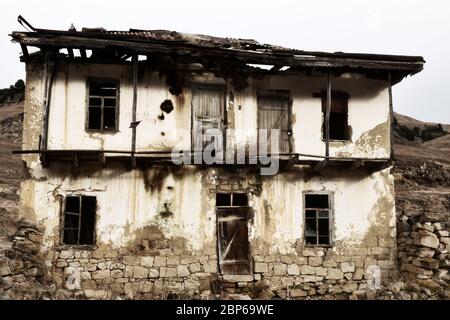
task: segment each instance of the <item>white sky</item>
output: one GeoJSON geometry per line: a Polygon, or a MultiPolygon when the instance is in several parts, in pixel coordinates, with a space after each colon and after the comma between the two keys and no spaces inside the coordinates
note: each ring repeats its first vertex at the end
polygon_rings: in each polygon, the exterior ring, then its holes
{"type": "Polygon", "coordinates": [[[298,49],[311,50],[417,55],[423,55],[426,61],[424,71],[394,86],[394,107],[395,111],[423,120],[450,124],[450,2],[443,0],[418,1],[414,0],[344,0],[292,1],[286,0],[258,1],[230,0],[222,1],[204,0],[136,1],[132,0],[120,1],[79,0],[75,1],[25,0],[3,0],[0,6],[0,46],[2,58],[0,62],[0,88],[7,87],[19,78],[24,78],[24,65],[19,62],[20,45],[11,43],[9,35],[14,30],[24,30],[17,22],[17,16],[21,13],[34,27],[67,30],[72,22],[79,30],[83,27],[103,27],[107,29],[126,30],[130,28],[149,29],[165,29],[191,33],[199,33],[227,37],[251,38],[264,43],[275,44],[298,49]]]}

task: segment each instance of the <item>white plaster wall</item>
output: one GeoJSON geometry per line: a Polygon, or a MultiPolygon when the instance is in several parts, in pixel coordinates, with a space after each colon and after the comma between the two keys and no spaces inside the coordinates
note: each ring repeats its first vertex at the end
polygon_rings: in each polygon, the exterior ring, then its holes
{"type": "MultiPolygon", "coordinates": [[[[129,127],[132,115],[132,71],[130,66],[122,65],[84,65],[75,64],[68,66],[64,65],[60,67],[52,92],[49,128],[49,149],[102,149],[131,150],[131,131],[129,127]],[[87,77],[108,77],[120,79],[120,102],[119,131],[115,133],[89,133],[85,132],[86,106],[86,81],[87,77]]],[[[237,145],[256,143],[257,109],[257,90],[276,89],[290,89],[293,101],[292,109],[294,152],[317,155],[325,155],[325,143],[321,138],[322,123],[321,98],[313,98],[313,93],[326,89],[326,78],[299,76],[268,76],[258,80],[249,78],[250,87],[240,92],[234,91],[234,104],[230,104],[230,95],[227,96],[227,109],[234,108],[235,140],[237,145]]],[[[164,76],[147,68],[141,68],[138,79],[137,120],[142,121],[137,128],[137,138],[136,143],[138,151],[171,150],[174,146],[178,149],[190,149],[191,129],[191,104],[192,94],[188,85],[183,88],[183,93],[176,97],[170,94],[164,76]],[[157,118],[161,114],[160,105],[165,99],[171,99],[175,109],[170,114],[164,113],[164,121],[157,118]]],[[[348,74],[331,80],[333,89],[346,91],[350,96],[348,107],[348,122],[352,129],[352,140],[348,142],[331,142],[330,149],[330,156],[373,158],[388,158],[390,153],[388,124],[389,116],[389,105],[387,84],[385,81],[368,79],[362,76],[348,74]]],[[[197,77],[206,82],[216,83],[221,80],[210,76],[197,77]]]]}
{"type": "Polygon", "coordinates": [[[256,210],[253,233],[253,238],[262,238],[271,245],[271,250],[283,253],[293,253],[297,241],[303,238],[304,227],[303,204],[303,191],[325,191],[333,194],[334,209],[333,207],[334,230],[332,231],[334,243],[343,243],[347,246],[360,243],[364,238],[371,227],[382,225],[381,217],[387,217],[389,223],[383,227],[387,228],[395,226],[393,178],[388,169],[386,169],[368,176],[353,176],[348,173],[333,177],[315,177],[306,182],[303,178],[292,181],[281,174],[269,179],[265,180],[263,184],[261,197],[253,197],[253,206],[256,210]],[[270,224],[267,224],[265,215],[264,200],[271,206],[268,213],[270,224]],[[378,207],[381,200],[388,204],[384,212],[382,208],[378,207]]]}
{"type": "MultiPolygon", "coordinates": [[[[158,225],[168,238],[177,237],[185,238],[192,249],[201,249],[204,245],[215,241],[216,234],[215,195],[209,193],[215,184],[215,170],[206,175],[206,171],[200,171],[192,167],[185,167],[181,174],[169,173],[163,178],[160,189],[146,189],[143,176],[146,172],[138,170],[126,171],[118,167],[99,170],[94,173],[83,172],[76,178],[63,174],[56,168],[46,181],[30,180],[24,187],[22,191],[28,200],[24,209],[32,210],[35,220],[46,226],[45,245],[50,246],[56,245],[59,238],[60,210],[60,196],[75,194],[93,195],[97,197],[97,244],[110,244],[114,247],[125,246],[134,240],[135,232],[149,225],[158,225]],[[165,201],[171,202],[173,215],[169,217],[161,217],[160,212],[165,201]]],[[[333,233],[335,243],[344,243],[348,246],[360,243],[372,227],[379,225],[384,228],[395,227],[393,180],[388,168],[371,175],[356,175],[342,174],[326,177],[316,177],[306,182],[301,175],[295,177],[281,174],[263,179],[261,196],[250,196],[250,205],[254,210],[254,217],[250,225],[251,240],[262,240],[261,244],[269,245],[271,252],[294,253],[296,241],[302,238],[304,225],[302,196],[304,191],[325,191],[334,193],[334,228],[333,233]],[[382,202],[388,206],[379,207],[382,202]],[[384,222],[386,217],[389,223],[384,222]]],[[[35,178],[45,174],[38,166],[33,171],[35,178]]]]}

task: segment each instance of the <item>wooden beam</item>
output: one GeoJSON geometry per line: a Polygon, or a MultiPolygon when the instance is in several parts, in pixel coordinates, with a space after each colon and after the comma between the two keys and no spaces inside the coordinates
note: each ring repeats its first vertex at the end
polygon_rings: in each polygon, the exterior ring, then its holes
{"type": "Polygon", "coordinates": [[[360,168],[365,166],[365,164],[364,160],[356,160],[352,162],[350,168],[360,168]]]}
{"type": "Polygon", "coordinates": [[[328,72],[327,91],[327,98],[326,103],[327,101],[325,116],[325,124],[326,144],[326,148],[325,153],[326,157],[329,157],[329,149],[330,131],[329,124],[331,108],[331,101],[332,97],[331,92],[331,77],[330,72],[328,72]]]}
{"type": "Polygon", "coordinates": [[[25,59],[26,61],[29,57],[29,54],[27,46],[23,44],[21,44],[21,51],[22,49],[23,56],[25,59]]]}
{"type": "MultiPolygon", "coordinates": [[[[137,93],[138,71],[138,55],[134,54],[132,58],[133,64],[133,95],[132,116],[132,123],[136,123],[137,101],[137,93]]],[[[136,150],[136,134],[137,126],[132,126],[132,165],[134,169],[136,167],[136,163],[135,159],[134,154],[136,150]]]]}
{"type": "Polygon", "coordinates": [[[44,72],[43,80],[44,82],[44,92],[42,105],[43,113],[43,125],[41,131],[41,136],[39,148],[40,150],[44,150],[47,148],[46,144],[47,138],[46,133],[46,129],[48,126],[48,117],[47,102],[48,98],[49,74],[49,60],[50,60],[48,51],[45,55],[44,72]]]}
{"type": "Polygon", "coordinates": [[[103,152],[99,154],[99,160],[104,168],[106,167],[106,158],[104,153],[103,152]]]}
{"type": "Polygon", "coordinates": [[[317,172],[321,170],[327,166],[328,164],[328,160],[326,159],[324,159],[313,166],[312,169],[313,172],[317,172]]]}
{"type": "Polygon", "coordinates": [[[389,104],[389,124],[390,128],[389,132],[390,136],[390,158],[393,159],[394,157],[394,115],[393,108],[392,87],[392,77],[390,72],[388,75],[388,84],[389,104]]]}
{"type": "Polygon", "coordinates": [[[72,59],[74,58],[74,53],[72,48],[67,48],[68,52],[69,58],[72,59]]]}
{"type": "MultiPolygon", "coordinates": [[[[42,149],[47,151],[48,143],[49,120],[51,102],[51,98],[53,85],[57,70],[58,61],[55,56],[50,77],[45,84],[46,88],[46,92],[44,100],[45,107],[44,110],[43,136],[42,141],[42,149]]],[[[47,68],[49,67],[49,63],[50,57],[49,53],[47,53],[46,60],[47,68]]],[[[48,71],[46,77],[48,79],[48,71]]]]}
{"type": "Polygon", "coordinates": [[[268,71],[273,71],[275,72],[280,70],[283,66],[284,65],[275,65],[268,71]]]}
{"type": "Polygon", "coordinates": [[[79,49],[81,57],[84,59],[88,58],[87,57],[86,50],[85,48],[81,48],[79,49]]]}
{"type": "Polygon", "coordinates": [[[78,155],[75,152],[73,155],[73,165],[75,169],[78,169],[79,167],[78,155]]]}

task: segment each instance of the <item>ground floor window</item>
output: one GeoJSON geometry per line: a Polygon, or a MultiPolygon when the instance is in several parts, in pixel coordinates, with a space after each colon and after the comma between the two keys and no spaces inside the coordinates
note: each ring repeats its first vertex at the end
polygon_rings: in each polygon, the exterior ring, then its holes
{"type": "Polygon", "coordinates": [[[218,241],[219,261],[220,271],[224,274],[229,274],[238,275],[251,273],[250,262],[250,250],[248,234],[248,215],[249,211],[247,194],[243,193],[216,193],[216,200],[217,224],[218,241]]]}
{"type": "Polygon", "coordinates": [[[63,222],[63,231],[62,240],[63,244],[72,245],[93,245],[94,241],[96,210],[96,197],[92,196],[85,196],[78,195],[74,196],[67,196],[64,201],[63,222]]]}
{"type": "Polygon", "coordinates": [[[304,215],[305,220],[304,234],[306,245],[331,245],[331,215],[332,211],[331,194],[325,193],[304,193],[304,215]]]}

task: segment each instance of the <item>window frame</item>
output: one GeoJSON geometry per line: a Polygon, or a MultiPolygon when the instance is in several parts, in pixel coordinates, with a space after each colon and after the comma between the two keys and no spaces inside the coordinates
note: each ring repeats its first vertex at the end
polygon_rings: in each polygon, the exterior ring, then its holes
{"type": "MultiPolygon", "coordinates": [[[[85,105],[86,103],[85,132],[92,133],[113,134],[119,132],[119,126],[120,104],[120,78],[94,77],[88,77],[86,80],[86,98],[85,105]],[[90,86],[91,82],[112,82],[116,83],[117,88],[116,93],[115,122],[115,126],[114,130],[104,130],[103,128],[95,129],[89,128],[89,111],[90,105],[89,101],[91,96],[90,95],[90,86]]],[[[103,123],[104,115],[104,106],[100,106],[101,112],[101,124],[103,123]]]]}
{"type": "Polygon", "coordinates": [[[334,204],[334,192],[330,191],[326,191],[306,190],[308,191],[303,191],[302,196],[302,212],[303,230],[302,234],[303,242],[306,247],[320,247],[329,248],[334,246],[334,217],[335,213],[334,204]],[[329,224],[328,228],[329,236],[329,244],[310,244],[306,243],[306,209],[307,211],[306,204],[306,195],[328,195],[328,204],[329,208],[327,209],[329,213],[329,218],[328,216],[329,224]]]}
{"type": "MultiPolygon", "coordinates": [[[[82,197],[96,197],[96,206],[98,200],[96,196],[76,193],[77,194],[68,194],[61,196],[60,201],[60,232],[59,243],[61,247],[65,247],[69,248],[71,247],[76,248],[91,249],[95,249],[97,246],[97,217],[98,219],[97,210],[95,212],[95,217],[93,227],[93,244],[68,244],[64,242],[65,221],[66,211],[66,199],[69,197],[79,197],[79,209],[81,212],[82,201],[82,197]]],[[[79,235],[78,237],[78,243],[79,241],[79,235]]],[[[81,216],[78,217],[81,219],[81,216]]],[[[81,230],[81,227],[78,229],[81,230]]]]}

